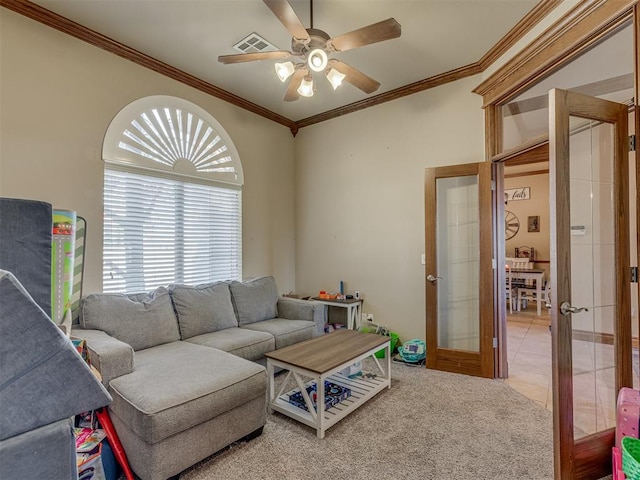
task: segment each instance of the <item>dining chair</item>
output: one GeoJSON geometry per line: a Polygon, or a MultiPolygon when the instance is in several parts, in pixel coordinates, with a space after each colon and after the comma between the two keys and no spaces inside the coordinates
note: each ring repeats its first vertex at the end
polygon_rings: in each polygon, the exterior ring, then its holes
{"type": "MultiPolygon", "coordinates": [[[[512,269],[529,269],[533,268],[533,263],[527,258],[510,257],[506,257],[505,260],[507,265],[512,269]]],[[[512,272],[511,287],[514,288],[524,287],[533,285],[531,280],[524,280],[520,278],[512,272]]],[[[514,301],[517,300],[517,290],[514,294],[514,301]]],[[[516,308],[519,310],[519,307],[516,308]]]]}
{"type": "Polygon", "coordinates": [[[515,257],[520,258],[528,258],[530,262],[534,262],[535,260],[535,249],[534,247],[526,246],[522,246],[514,248],[515,257]]]}
{"type": "Polygon", "coordinates": [[[512,268],[517,269],[529,269],[533,268],[533,262],[531,262],[529,258],[525,257],[521,258],[514,257],[510,257],[508,260],[511,262],[512,268]]]}
{"type": "Polygon", "coordinates": [[[550,303],[550,295],[551,283],[549,280],[545,280],[542,287],[540,297],[541,298],[537,298],[537,290],[535,286],[528,286],[518,287],[517,294],[517,302],[519,309],[525,299],[528,301],[542,302],[543,306],[550,303]]]}
{"type": "Polygon", "coordinates": [[[509,304],[509,312],[513,315],[514,308],[514,304],[516,304],[516,310],[518,310],[518,303],[515,302],[518,300],[518,289],[513,285],[511,272],[512,266],[511,262],[508,258],[505,265],[506,275],[506,293],[505,297],[509,304]]]}

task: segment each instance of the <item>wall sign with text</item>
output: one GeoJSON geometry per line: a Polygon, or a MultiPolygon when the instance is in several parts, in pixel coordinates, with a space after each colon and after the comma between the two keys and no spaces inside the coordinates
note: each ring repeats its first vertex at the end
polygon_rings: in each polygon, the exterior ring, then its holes
{"type": "Polygon", "coordinates": [[[505,201],[530,200],[530,187],[519,187],[521,188],[509,189],[505,189],[504,193],[505,197],[505,201]]]}

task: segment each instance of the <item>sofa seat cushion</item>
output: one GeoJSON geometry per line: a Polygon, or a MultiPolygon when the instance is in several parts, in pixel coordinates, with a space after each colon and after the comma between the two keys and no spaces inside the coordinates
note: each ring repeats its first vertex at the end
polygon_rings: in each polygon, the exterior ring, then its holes
{"type": "Polygon", "coordinates": [[[278,318],[267,320],[242,326],[241,328],[268,333],[274,336],[276,350],[308,339],[313,338],[316,327],[314,321],[297,320],[293,320],[278,318]]]}
{"type": "Polygon", "coordinates": [[[236,327],[226,329],[189,338],[187,341],[195,344],[216,348],[243,358],[248,360],[255,361],[261,359],[267,353],[275,350],[275,341],[274,336],[268,333],[260,331],[255,331],[236,327]]]}
{"type": "Polygon", "coordinates": [[[168,287],[177,316],[182,340],[198,335],[238,326],[232,302],[228,282],[217,282],[195,286],[181,285],[172,285],[168,287]]]}
{"type": "Polygon", "coordinates": [[[238,320],[240,326],[277,317],[277,308],[278,294],[275,280],[272,276],[258,278],[245,282],[231,281],[230,287],[233,303],[238,320]]]}
{"type": "Polygon", "coordinates": [[[183,341],[179,341],[136,352],[134,372],[111,380],[109,390],[113,397],[110,409],[147,443],[152,444],[206,421],[258,397],[264,398],[266,407],[266,373],[264,367],[222,351],[183,341]]]}

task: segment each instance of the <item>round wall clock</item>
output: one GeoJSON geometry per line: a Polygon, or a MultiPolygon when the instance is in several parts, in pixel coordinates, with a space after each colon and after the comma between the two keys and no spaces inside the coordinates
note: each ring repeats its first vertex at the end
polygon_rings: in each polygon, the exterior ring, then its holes
{"type": "Polygon", "coordinates": [[[519,219],[517,217],[513,212],[505,210],[505,239],[508,240],[514,237],[518,233],[520,225],[519,219]]]}

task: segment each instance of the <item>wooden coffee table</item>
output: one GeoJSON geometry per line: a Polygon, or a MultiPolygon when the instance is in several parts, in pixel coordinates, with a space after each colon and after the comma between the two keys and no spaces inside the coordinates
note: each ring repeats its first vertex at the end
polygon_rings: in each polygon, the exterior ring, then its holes
{"type": "Polygon", "coordinates": [[[324,438],[325,431],[385,388],[391,388],[391,376],[390,337],[354,331],[345,329],[308,340],[266,354],[269,386],[269,399],[268,404],[270,413],[277,411],[316,429],[318,438],[324,438]],[[350,396],[329,408],[325,408],[325,388],[317,388],[317,407],[315,407],[306,388],[310,385],[324,385],[326,381],[350,390],[350,396]],[[358,377],[350,378],[338,372],[369,356],[374,359],[377,371],[358,377]],[[275,366],[288,371],[279,392],[275,393],[274,378],[275,366]],[[307,410],[290,402],[289,397],[301,391],[307,410]],[[291,376],[295,380],[297,388],[284,392],[291,376]],[[385,359],[381,361],[373,355],[381,349],[385,350],[385,359]]]}

